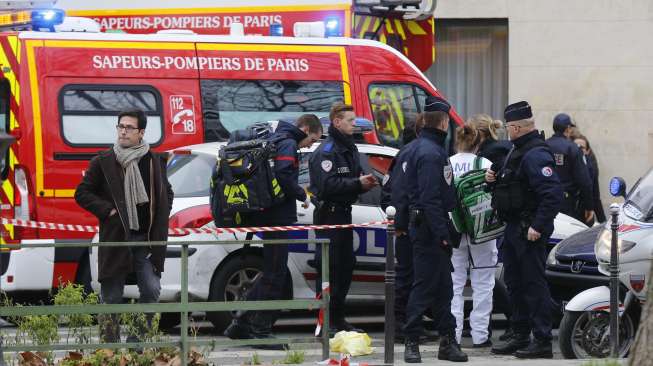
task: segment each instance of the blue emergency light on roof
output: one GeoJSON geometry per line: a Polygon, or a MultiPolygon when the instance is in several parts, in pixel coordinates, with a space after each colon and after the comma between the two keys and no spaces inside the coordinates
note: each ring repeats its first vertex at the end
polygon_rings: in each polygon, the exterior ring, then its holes
{"type": "Polygon", "coordinates": [[[325,19],[325,36],[328,37],[338,37],[342,36],[340,24],[340,19],[337,17],[329,17],[325,19]]]}
{"type": "Polygon", "coordinates": [[[270,23],[269,34],[271,36],[283,36],[283,27],[281,23],[272,23],[271,25],[270,23]]]}
{"type": "Polygon", "coordinates": [[[54,32],[54,26],[57,25],[62,24],[64,20],[65,14],[64,10],[58,9],[38,9],[31,11],[31,21],[32,29],[36,31],[46,30],[54,32]]]}

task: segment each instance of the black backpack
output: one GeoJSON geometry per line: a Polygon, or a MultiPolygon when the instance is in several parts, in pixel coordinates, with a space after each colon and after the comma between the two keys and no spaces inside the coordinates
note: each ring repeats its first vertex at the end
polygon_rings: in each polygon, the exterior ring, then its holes
{"type": "Polygon", "coordinates": [[[273,159],[276,153],[276,145],[283,137],[270,138],[272,130],[269,124],[255,124],[245,129],[234,132],[228,144],[220,148],[217,161],[214,167],[210,185],[210,206],[216,227],[233,227],[245,225],[242,214],[261,211],[282,202],[285,196],[274,174],[273,159]],[[240,140],[249,137],[255,137],[254,139],[240,140]]]}

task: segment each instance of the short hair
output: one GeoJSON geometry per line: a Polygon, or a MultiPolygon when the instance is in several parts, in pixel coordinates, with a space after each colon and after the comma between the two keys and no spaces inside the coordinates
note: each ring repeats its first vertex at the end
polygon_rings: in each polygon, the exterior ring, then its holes
{"type": "Polygon", "coordinates": [[[564,133],[567,129],[568,128],[573,127],[570,125],[564,125],[556,123],[553,124],[553,129],[555,133],[559,133],[560,134],[564,133]]]}
{"type": "Polygon", "coordinates": [[[423,123],[424,121],[423,127],[430,128],[438,128],[445,119],[449,117],[448,113],[440,111],[436,111],[432,112],[423,112],[423,123]]]}
{"type": "Polygon", "coordinates": [[[345,112],[353,112],[354,110],[353,106],[351,105],[345,104],[341,102],[337,102],[332,105],[329,116],[331,122],[337,118],[343,118],[345,112]]]}
{"type": "Polygon", "coordinates": [[[534,127],[535,125],[535,121],[532,119],[524,119],[520,120],[510,121],[510,122],[518,124],[522,126],[524,126],[529,125],[534,127]]]}
{"type": "Polygon", "coordinates": [[[140,130],[146,129],[147,123],[147,118],[145,114],[142,110],[138,109],[132,109],[128,110],[125,110],[119,113],[118,118],[118,122],[124,117],[132,117],[137,119],[137,125],[138,129],[142,129],[140,130]]]}
{"type": "Polygon", "coordinates": [[[323,126],[318,117],[314,114],[304,114],[297,118],[295,123],[297,128],[301,128],[307,126],[308,128],[308,132],[312,134],[322,134],[323,130],[323,126]]]}

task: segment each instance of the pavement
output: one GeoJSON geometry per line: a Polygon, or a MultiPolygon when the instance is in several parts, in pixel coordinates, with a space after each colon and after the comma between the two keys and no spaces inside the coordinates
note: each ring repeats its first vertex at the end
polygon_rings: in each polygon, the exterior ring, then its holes
{"type": "MultiPolygon", "coordinates": [[[[462,343],[463,351],[469,355],[469,361],[466,365],[500,366],[509,365],[532,365],[553,366],[572,365],[603,366],[603,361],[593,364],[586,360],[565,360],[559,352],[557,337],[557,331],[554,331],[554,359],[548,360],[521,360],[511,356],[499,356],[491,354],[489,348],[481,349],[471,348],[472,343],[471,338],[463,338],[462,343]]],[[[225,366],[249,364],[254,356],[259,359],[262,365],[280,365],[287,355],[287,351],[279,351],[257,350],[247,346],[237,347],[218,347],[213,350],[201,350],[209,364],[225,366]]],[[[384,318],[380,316],[360,316],[350,317],[349,321],[367,331],[372,340],[373,354],[364,356],[350,358],[350,366],[360,366],[364,363],[371,366],[384,364],[384,318]]],[[[274,330],[277,337],[305,337],[313,333],[315,319],[306,315],[300,316],[285,317],[279,320],[274,330]]],[[[301,365],[317,366],[317,362],[322,361],[320,343],[312,344],[291,344],[289,350],[303,352],[305,361],[301,365]]],[[[194,317],[194,328],[191,338],[202,340],[227,339],[221,335],[216,335],[212,325],[200,316],[194,317]]],[[[440,365],[453,364],[449,362],[437,360],[438,342],[428,342],[420,347],[422,354],[423,365],[440,365]]],[[[505,318],[499,315],[494,315],[492,323],[494,330],[492,340],[494,344],[501,343],[498,339],[506,325],[505,318]]],[[[394,348],[396,365],[403,365],[403,344],[395,343],[394,348]]],[[[15,328],[4,326],[1,330],[4,335],[10,338],[15,332],[15,328]]],[[[166,336],[174,340],[179,339],[179,327],[166,336]]],[[[65,339],[67,328],[60,328],[61,339],[65,339]]],[[[9,361],[15,359],[15,355],[5,354],[5,359],[9,361]]],[[[331,353],[332,358],[339,359],[339,354],[331,353]]]]}

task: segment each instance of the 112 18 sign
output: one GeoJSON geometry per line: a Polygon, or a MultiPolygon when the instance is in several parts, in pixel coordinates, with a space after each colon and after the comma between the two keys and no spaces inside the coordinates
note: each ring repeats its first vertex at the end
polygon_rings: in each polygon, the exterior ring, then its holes
{"type": "Polygon", "coordinates": [[[170,95],[170,105],[172,117],[172,134],[196,134],[196,127],[193,96],[189,95],[170,95]]]}

